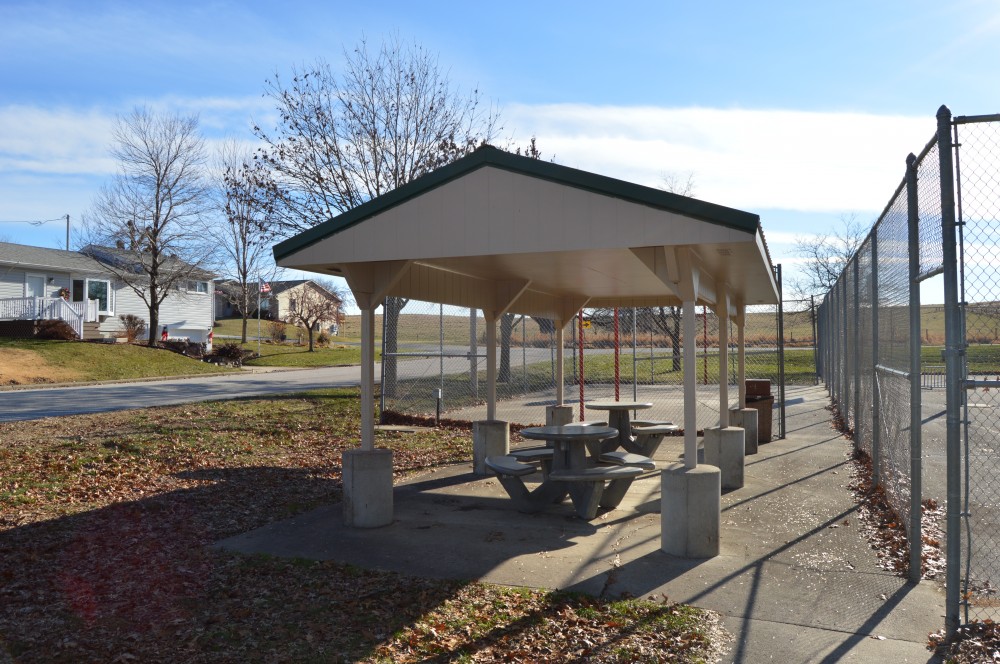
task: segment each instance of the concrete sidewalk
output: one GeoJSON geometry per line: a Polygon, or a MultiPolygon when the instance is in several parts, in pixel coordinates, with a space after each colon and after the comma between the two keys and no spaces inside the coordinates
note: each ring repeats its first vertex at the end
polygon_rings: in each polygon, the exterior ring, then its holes
{"type": "MultiPolygon", "coordinates": [[[[747,458],[746,487],[723,495],[721,556],[695,561],[674,558],[660,551],[659,476],[637,481],[620,507],[588,522],[575,518],[570,501],[537,515],[516,513],[495,479],[473,477],[470,466],[451,467],[422,476],[395,488],[395,523],[375,530],[353,530],[343,526],[340,504],[332,505],[221,542],[222,546],[239,551],[339,561],[426,577],[476,579],[502,584],[576,590],[598,595],[660,596],[719,611],[734,638],[727,662],[935,662],[925,646],[928,634],[943,627],[943,593],[933,581],[912,585],[882,569],[860,530],[857,507],[848,489],[850,445],[831,428],[825,392],[820,388],[789,389],[788,438],[763,445],[758,454],[747,458]]],[[[656,457],[663,460],[677,459],[682,442],[669,438],[656,457]]]]}

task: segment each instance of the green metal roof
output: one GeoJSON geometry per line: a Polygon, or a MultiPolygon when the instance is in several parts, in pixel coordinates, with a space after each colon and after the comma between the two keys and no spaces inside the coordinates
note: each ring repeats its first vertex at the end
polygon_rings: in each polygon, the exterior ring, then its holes
{"type": "Polygon", "coordinates": [[[491,146],[482,146],[470,154],[383,195],[275,245],[273,251],[276,260],[280,260],[296,252],[364,221],[378,214],[483,167],[490,166],[654,208],[754,234],[760,224],[758,215],[597,174],[507,152],[491,146]]]}

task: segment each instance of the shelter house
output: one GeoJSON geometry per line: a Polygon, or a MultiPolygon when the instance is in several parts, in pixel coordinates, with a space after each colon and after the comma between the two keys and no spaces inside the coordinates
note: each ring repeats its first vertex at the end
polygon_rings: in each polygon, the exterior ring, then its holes
{"type": "MultiPolygon", "coordinates": [[[[487,418],[479,430],[506,429],[506,423],[496,423],[497,321],[506,312],[553,319],[556,331],[556,371],[562,373],[563,328],[583,308],[681,306],[683,310],[685,463],[662,471],[664,500],[676,500],[670,521],[662,517],[664,550],[696,557],[718,546],[720,468],[698,464],[694,359],[695,305],[710,306],[720,319],[720,429],[711,435],[735,441],[737,430],[741,478],[743,430],[729,427],[728,364],[728,320],[738,329],[739,405],[744,407],[743,332],[745,306],[779,302],[774,272],[758,215],[483,146],[467,156],[274,246],[274,255],[279,266],[345,277],[362,314],[361,447],[343,455],[345,523],[361,527],[377,527],[392,522],[392,452],[374,448],[374,313],[386,297],[395,296],[481,309],[486,320],[487,418]],[[675,518],[678,514],[700,505],[693,516],[675,518]]],[[[555,379],[557,404],[566,404],[561,374],[555,379]]],[[[483,454],[487,436],[474,440],[475,454],[483,454]]]]}

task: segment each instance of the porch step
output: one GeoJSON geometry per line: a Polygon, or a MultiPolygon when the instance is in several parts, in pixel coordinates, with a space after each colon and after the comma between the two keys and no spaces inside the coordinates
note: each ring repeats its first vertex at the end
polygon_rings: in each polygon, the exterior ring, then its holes
{"type": "Polygon", "coordinates": [[[99,330],[100,323],[96,322],[85,322],[83,326],[83,340],[98,340],[103,338],[99,330]]]}

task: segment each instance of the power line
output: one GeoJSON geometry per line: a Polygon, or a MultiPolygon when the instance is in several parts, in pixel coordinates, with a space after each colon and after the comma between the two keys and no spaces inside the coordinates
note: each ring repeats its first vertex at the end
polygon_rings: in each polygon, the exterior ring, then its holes
{"type": "Polygon", "coordinates": [[[58,221],[63,221],[67,220],[65,215],[58,218],[45,220],[0,220],[0,223],[25,223],[33,225],[40,225],[46,223],[58,221]]]}
{"type": "Polygon", "coordinates": [[[0,220],[0,223],[26,223],[35,226],[39,226],[46,223],[57,221],[65,221],[66,225],[66,250],[69,251],[70,247],[70,214],[66,214],[58,218],[46,220],[0,220]]]}

